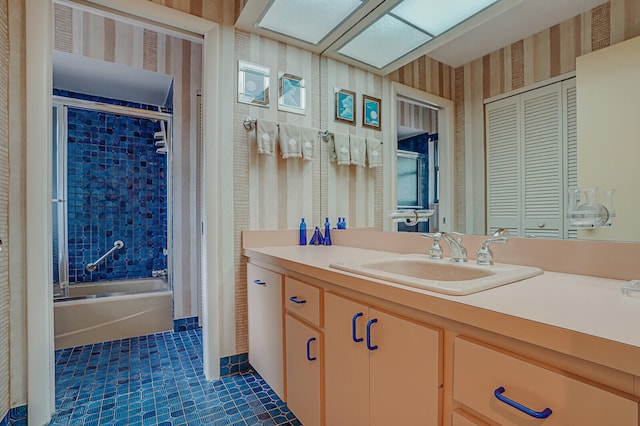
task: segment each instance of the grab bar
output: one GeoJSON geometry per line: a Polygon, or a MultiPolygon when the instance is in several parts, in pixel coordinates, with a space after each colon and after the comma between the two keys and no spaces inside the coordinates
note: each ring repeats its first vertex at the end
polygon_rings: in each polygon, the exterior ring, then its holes
{"type": "Polygon", "coordinates": [[[92,272],[96,270],[99,263],[116,250],[120,249],[124,247],[124,243],[120,240],[116,240],[112,248],[97,260],[88,264],[87,263],[86,269],[87,271],[92,272]]]}

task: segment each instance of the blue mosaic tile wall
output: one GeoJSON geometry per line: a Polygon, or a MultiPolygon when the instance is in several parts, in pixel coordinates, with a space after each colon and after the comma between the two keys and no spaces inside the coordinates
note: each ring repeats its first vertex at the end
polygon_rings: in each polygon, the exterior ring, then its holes
{"type": "Polygon", "coordinates": [[[166,155],[156,153],[154,133],[160,130],[159,122],[109,113],[79,109],[68,108],[67,176],[68,190],[69,282],[83,282],[150,277],[152,270],[167,268],[167,259],[163,252],[167,245],[167,177],[166,155]],[[112,247],[116,240],[124,241],[124,248],[115,252],[98,265],[98,269],[93,272],[86,271],[86,265],[96,260],[112,247]]]}
{"type": "Polygon", "coordinates": [[[186,318],[174,319],[173,324],[174,322],[174,327],[173,331],[178,332],[190,330],[195,330],[199,328],[199,322],[198,317],[188,317],[186,318]]]}
{"type": "Polygon", "coordinates": [[[0,420],[0,426],[25,426],[28,424],[27,419],[27,405],[11,408],[2,420],[0,420]]]}
{"type": "Polygon", "coordinates": [[[252,368],[248,360],[248,353],[239,354],[220,358],[220,373],[221,377],[230,376],[239,374],[243,374],[249,372],[252,368]]]}

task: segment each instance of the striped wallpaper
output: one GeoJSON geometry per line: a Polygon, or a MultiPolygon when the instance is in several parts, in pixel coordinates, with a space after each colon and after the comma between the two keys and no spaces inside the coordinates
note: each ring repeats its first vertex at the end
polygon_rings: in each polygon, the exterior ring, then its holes
{"type": "Polygon", "coordinates": [[[9,410],[11,401],[10,386],[10,358],[11,354],[10,327],[11,296],[10,292],[8,240],[9,210],[9,121],[8,113],[9,69],[9,37],[8,28],[9,24],[7,2],[1,2],[0,7],[0,235],[3,245],[0,255],[0,420],[4,417],[9,410]]]}
{"type": "Polygon", "coordinates": [[[196,207],[198,190],[197,153],[200,143],[197,130],[199,125],[198,104],[198,95],[201,89],[202,46],[196,43],[96,15],[60,4],[55,4],[54,46],[57,50],[174,76],[173,94],[174,110],[173,135],[173,252],[179,254],[173,256],[174,318],[198,316],[198,302],[200,248],[199,237],[200,211],[196,207]]]}

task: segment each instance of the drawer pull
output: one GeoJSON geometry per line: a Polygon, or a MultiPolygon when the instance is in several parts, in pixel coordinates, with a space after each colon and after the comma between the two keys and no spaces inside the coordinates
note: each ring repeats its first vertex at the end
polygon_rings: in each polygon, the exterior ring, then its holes
{"type": "Polygon", "coordinates": [[[313,337],[309,339],[308,340],[306,344],[307,350],[307,360],[310,361],[314,361],[318,358],[316,357],[311,357],[310,352],[310,346],[312,342],[316,340],[316,339],[317,338],[313,337]]]}
{"type": "Polygon", "coordinates": [[[298,299],[297,296],[291,296],[289,300],[294,303],[299,304],[305,304],[306,302],[306,300],[302,299],[298,299]]]}
{"type": "Polygon", "coordinates": [[[367,343],[366,341],[367,347],[370,351],[378,350],[378,346],[376,345],[371,346],[371,327],[373,324],[378,322],[378,320],[376,319],[372,319],[368,321],[366,329],[367,343]]]}
{"type": "Polygon", "coordinates": [[[257,280],[254,280],[254,284],[263,286],[267,283],[259,279],[255,279],[257,280]]]}
{"type": "Polygon", "coordinates": [[[536,411],[529,408],[517,402],[510,399],[503,395],[505,391],[505,387],[498,387],[494,392],[494,396],[499,400],[507,404],[532,417],[540,419],[546,419],[552,414],[552,410],[550,408],[546,408],[542,411],[536,411]]]}
{"type": "Polygon", "coordinates": [[[352,340],[356,343],[362,342],[365,339],[361,338],[357,338],[357,332],[356,327],[357,329],[357,325],[356,323],[358,318],[363,316],[363,312],[360,312],[355,314],[352,318],[352,340]]]}

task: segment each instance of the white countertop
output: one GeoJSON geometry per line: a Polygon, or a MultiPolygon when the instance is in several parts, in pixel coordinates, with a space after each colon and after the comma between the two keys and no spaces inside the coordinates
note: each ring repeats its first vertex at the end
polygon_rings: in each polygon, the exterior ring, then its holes
{"type": "Polygon", "coordinates": [[[463,305],[510,316],[630,346],[631,354],[636,355],[636,350],[640,348],[640,298],[623,296],[620,288],[626,281],[560,273],[550,272],[518,282],[464,296],[452,296],[361,276],[331,268],[329,264],[340,262],[355,262],[401,256],[397,253],[334,245],[330,246],[284,246],[245,248],[245,255],[256,260],[273,264],[288,270],[324,281],[336,283],[373,296],[388,298],[392,293],[394,302],[411,305],[418,309],[441,309],[441,312],[431,312],[438,315],[451,311],[445,306],[438,308],[436,301],[450,301],[460,305],[449,305],[453,307],[463,305]]]}

